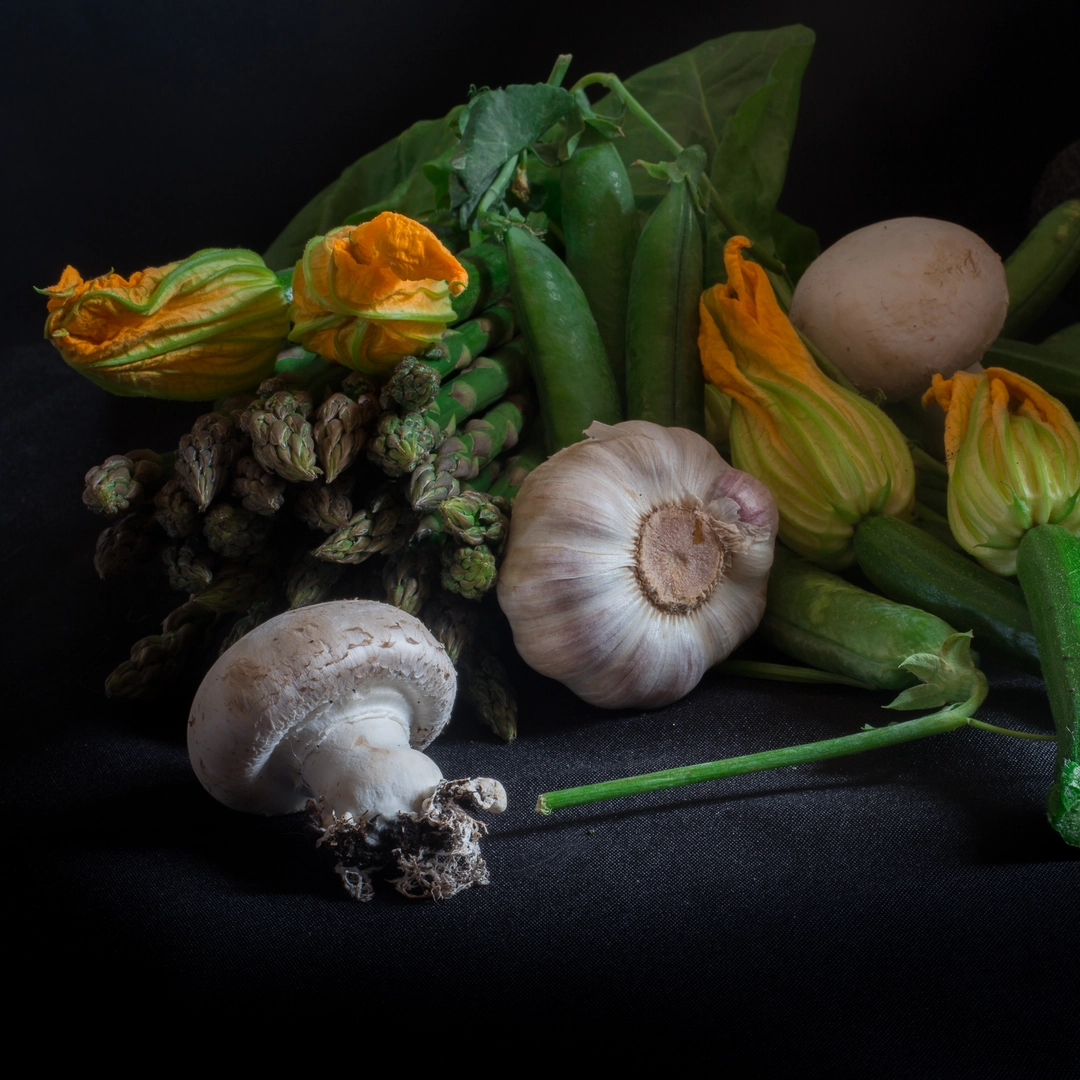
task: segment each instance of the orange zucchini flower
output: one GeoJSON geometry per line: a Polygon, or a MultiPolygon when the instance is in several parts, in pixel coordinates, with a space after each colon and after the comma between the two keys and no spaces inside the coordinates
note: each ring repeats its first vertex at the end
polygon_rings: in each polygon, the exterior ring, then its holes
{"type": "Polygon", "coordinates": [[[386,374],[404,356],[416,353],[438,340],[453,315],[450,297],[458,295],[468,284],[467,272],[429,229],[408,217],[388,211],[361,225],[342,227],[308,242],[293,275],[293,301],[289,312],[294,324],[290,338],[324,357],[375,376],[386,374]]]}
{"type": "Polygon", "coordinates": [[[1080,535],[1080,432],[1066,407],[1032,381],[1004,369],[992,367],[977,375],[961,371],[947,380],[936,374],[923,402],[935,401],[946,411],[945,444],[949,472],[948,513],[950,527],[957,542],[986,568],[1003,576],[1016,573],[1017,548],[1027,530],[1038,524],[1059,524],[1080,535]]]}
{"type": "Polygon", "coordinates": [[[45,334],[71,366],[107,390],[123,396],[143,396],[184,400],[206,400],[253,388],[272,371],[276,355],[288,332],[287,306],[282,286],[256,253],[241,249],[207,249],[179,262],[140,271],[125,279],[115,272],[85,281],[73,267],[67,266],[56,285],[38,291],[49,297],[45,334]]]}
{"type": "Polygon", "coordinates": [[[699,345],[706,379],[733,400],[730,439],[733,465],[763,481],[775,497],[780,513],[780,538],[799,554],[829,569],[844,568],[854,560],[852,540],[855,525],[868,514],[909,516],[914,503],[914,469],[905,439],[881,409],[824,377],[778,304],[764,269],[743,259],[741,252],[751,244],[745,237],[732,237],[724,248],[728,283],[712,287],[701,296],[699,345]]]}

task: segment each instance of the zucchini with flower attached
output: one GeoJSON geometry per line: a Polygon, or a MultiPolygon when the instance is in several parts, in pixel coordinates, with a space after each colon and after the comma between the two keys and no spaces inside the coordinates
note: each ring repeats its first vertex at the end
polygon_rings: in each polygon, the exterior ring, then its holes
{"type": "Polygon", "coordinates": [[[1047,394],[1038,385],[1002,369],[990,368],[980,375],[959,373],[948,381],[937,378],[929,394],[947,411],[945,434],[949,473],[949,520],[956,539],[989,570],[999,574],[1018,572],[1032,621],[1057,734],[1058,750],[1054,783],[1049,794],[1050,822],[1068,843],[1080,846],[1080,727],[1076,690],[1080,676],[1080,491],[1080,431],[1063,404],[1047,394]]]}

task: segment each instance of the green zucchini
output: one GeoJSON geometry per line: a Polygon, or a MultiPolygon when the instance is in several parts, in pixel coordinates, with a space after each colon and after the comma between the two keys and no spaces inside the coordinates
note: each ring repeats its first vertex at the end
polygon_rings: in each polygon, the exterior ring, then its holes
{"type": "Polygon", "coordinates": [[[1004,262],[1009,295],[1009,307],[1001,334],[1007,338],[1015,338],[1023,334],[1050,305],[1080,266],[1080,200],[1072,199],[1057,206],[1040,220],[1021,244],[1004,262]]]}
{"type": "Polygon", "coordinates": [[[1056,340],[1052,338],[1039,345],[999,338],[993,342],[981,361],[984,367],[1001,367],[1033,381],[1048,393],[1057,398],[1076,416],[1080,411],[1080,343],[1074,335],[1056,340]]]}
{"type": "Polygon", "coordinates": [[[795,659],[819,669],[834,672],[879,689],[901,690],[915,685],[919,679],[900,666],[913,654],[937,654],[955,632],[952,626],[932,614],[871,593],[799,558],[778,544],[768,584],[766,611],[758,631],[765,640],[795,659]]]}
{"type": "Polygon", "coordinates": [[[1054,782],[1047,795],[1050,822],[1069,844],[1080,845],[1080,692],[1080,540],[1061,525],[1037,525],[1025,534],[1018,551],[1018,576],[1031,611],[1043,666],[1044,677],[1057,733],[1057,757],[1054,782]]]}
{"type": "Polygon", "coordinates": [[[1042,675],[1034,630],[1023,593],[1015,584],[986,570],[964,555],[952,550],[918,527],[891,517],[875,516],[864,519],[856,528],[854,543],[859,566],[875,587],[892,600],[917,607],[936,615],[962,631],[971,631],[978,649],[1030,674],[1042,675]]]}

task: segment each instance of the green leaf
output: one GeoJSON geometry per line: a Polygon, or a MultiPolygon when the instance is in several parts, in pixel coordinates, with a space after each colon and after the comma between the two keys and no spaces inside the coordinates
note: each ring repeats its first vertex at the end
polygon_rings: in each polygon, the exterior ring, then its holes
{"type": "Polygon", "coordinates": [[[899,666],[912,673],[921,680],[921,684],[900,693],[886,708],[899,710],[920,709],[935,709],[950,704],[964,703],[975,697],[986,680],[975,666],[971,653],[971,632],[954,634],[945,639],[938,653],[918,653],[908,657],[899,666]]]}
{"type": "MultiPolygon", "coordinates": [[[[711,178],[720,192],[726,209],[740,231],[775,255],[774,222],[777,201],[782,189],[797,116],[801,78],[809,59],[812,46],[810,42],[796,42],[779,51],[764,83],[744,98],[727,124],[711,167],[711,178]]],[[[718,221],[710,221],[710,229],[722,241],[727,239],[726,228],[718,221]]]]}
{"type": "MultiPolygon", "coordinates": [[[[801,25],[769,31],[738,33],[715,39],[627,79],[624,85],[668,133],[683,146],[696,143],[706,149],[708,174],[719,191],[728,214],[740,231],[785,261],[790,257],[796,270],[806,264],[808,251],[817,249],[811,233],[776,212],[796,123],[801,78],[813,48],[814,33],[801,25]]],[[[653,160],[663,148],[654,134],[628,113],[621,117],[625,138],[616,142],[627,165],[638,159],[653,160]]],[[[706,283],[723,280],[722,245],[729,235],[713,213],[709,215],[706,283]]],[[[660,192],[662,182],[636,169],[630,174],[639,205],[648,206],[660,192]]],[[[594,106],[597,112],[613,117],[621,116],[621,106],[613,93],[594,106]]]]}
{"type": "Polygon", "coordinates": [[[704,151],[700,146],[694,145],[685,148],[673,162],[652,163],[639,160],[634,165],[644,169],[651,177],[673,183],[679,183],[688,180],[695,189],[700,183],[704,172],[706,160],[704,151]]]}
{"type": "Polygon", "coordinates": [[[775,244],[775,253],[786,266],[793,285],[797,282],[807,268],[820,254],[820,246],[817,234],[813,228],[799,224],[778,211],[774,213],[772,230],[775,244]]]}
{"type": "Polygon", "coordinates": [[[483,197],[507,162],[538,139],[569,112],[574,102],[573,96],[565,89],[544,84],[526,85],[520,84],[480,93],[470,103],[468,121],[451,162],[459,185],[451,185],[451,203],[459,212],[463,227],[469,221],[483,197]]]}
{"type": "Polygon", "coordinates": [[[423,167],[457,144],[456,121],[462,107],[458,106],[441,119],[421,121],[412,125],[400,135],[360,158],[299,211],[270,246],[264,257],[269,267],[282,268],[294,264],[302,254],[305,243],[313,236],[321,235],[343,224],[350,215],[377,206],[414,216],[429,212],[436,207],[436,192],[423,167]]]}

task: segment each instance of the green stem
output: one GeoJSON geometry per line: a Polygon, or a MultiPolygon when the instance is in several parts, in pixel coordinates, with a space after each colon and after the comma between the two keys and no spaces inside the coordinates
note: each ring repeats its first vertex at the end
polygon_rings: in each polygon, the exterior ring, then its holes
{"type": "MultiPolygon", "coordinates": [[[[631,114],[661,141],[670,152],[677,156],[684,149],[647,111],[633,96],[617,76],[612,73],[595,72],[582,77],[573,85],[571,93],[590,85],[602,85],[616,95],[631,114]]],[[[724,227],[733,236],[742,232],[738,224],[728,211],[719,192],[707,175],[703,179],[708,194],[710,203],[724,227]]],[[[755,243],[750,252],[754,259],[767,269],[789,281],[784,264],[755,243]]]]}
{"type": "Polygon", "coordinates": [[[561,87],[572,59],[572,54],[559,54],[547,81],[548,86],[561,87]]]}
{"type": "Polygon", "coordinates": [[[1057,741],[1057,736],[1053,734],[1045,734],[1025,732],[989,724],[972,718],[968,722],[970,726],[983,730],[1012,737],[1036,741],[1057,741]]]}
{"type": "Polygon", "coordinates": [[[919,520],[936,522],[940,524],[948,524],[948,519],[922,502],[916,502],[915,507],[916,515],[919,520]]]}
{"type": "Polygon", "coordinates": [[[968,725],[970,717],[985,696],[977,693],[968,701],[921,718],[863,731],[852,735],[777,749],[706,763],[545,793],[539,796],[535,810],[546,815],[555,810],[649,791],[662,790],[769,769],[857,754],[943,733],[968,725]]]}
{"type": "Polygon", "coordinates": [[[676,156],[682,152],[683,148],[644,108],[633,96],[617,76],[612,73],[593,72],[580,78],[571,89],[571,94],[590,85],[601,85],[615,93],[626,108],[676,156]]]}
{"type": "Polygon", "coordinates": [[[552,234],[557,239],[559,243],[565,247],[565,235],[563,229],[548,217],[546,226],[546,230],[552,234]]]}
{"type": "Polygon", "coordinates": [[[498,174],[495,180],[482,197],[477,210],[477,218],[488,210],[494,201],[502,196],[511,181],[518,164],[518,158],[516,154],[508,159],[498,174]]]}
{"type": "Polygon", "coordinates": [[[880,689],[873,685],[842,675],[807,667],[738,659],[729,659],[716,666],[716,670],[728,675],[804,684],[836,684],[871,690],[880,689]]]}
{"type": "Polygon", "coordinates": [[[933,457],[917,444],[909,442],[909,449],[911,453],[914,465],[920,470],[937,476],[947,481],[949,475],[947,466],[933,457]]]}
{"type": "Polygon", "coordinates": [[[800,339],[821,371],[829,378],[842,387],[862,397],[860,392],[848,378],[800,331],[796,329],[800,339]]]}

